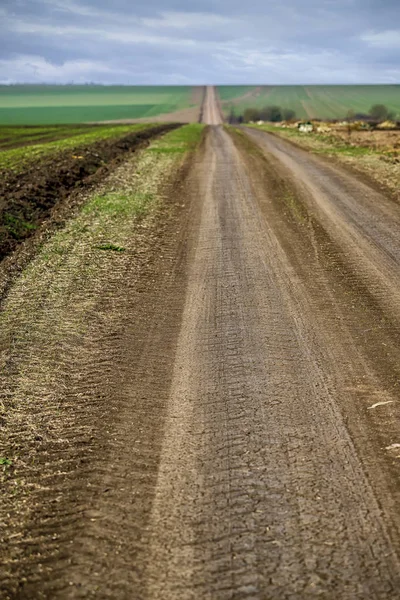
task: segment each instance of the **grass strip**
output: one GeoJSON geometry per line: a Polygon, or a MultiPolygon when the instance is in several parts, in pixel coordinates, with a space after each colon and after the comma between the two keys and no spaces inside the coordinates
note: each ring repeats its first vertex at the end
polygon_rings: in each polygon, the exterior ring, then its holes
{"type": "Polygon", "coordinates": [[[5,170],[15,172],[21,172],[28,166],[38,160],[49,155],[55,155],[67,150],[75,151],[82,147],[95,143],[102,140],[113,139],[148,128],[149,126],[145,124],[135,124],[137,125],[115,126],[111,126],[95,128],[85,133],[78,133],[71,137],[45,143],[40,143],[33,146],[16,148],[0,152],[0,170],[5,170]]]}

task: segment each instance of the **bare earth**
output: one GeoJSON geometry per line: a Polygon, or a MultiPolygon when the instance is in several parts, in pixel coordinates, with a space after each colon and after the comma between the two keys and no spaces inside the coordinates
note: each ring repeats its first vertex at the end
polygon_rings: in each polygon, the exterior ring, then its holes
{"type": "Polygon", "coordinates": [[[50,488],[37,512],[36,528],[16,533],[12,567],[3,588],[5,598],[168,600],[288,599],[381,600],[400,598],[400,424],[399,395],[400,355],[400,206],[340,167],[261,131],[228,132],[223,129],[213,87],[208,89],[202,119],[211,126],[187,174],[171,188],[172,207],[153,231],[155,242],[142,244],[148,262],[134,262],[105,285],[102,330],[89,331],[81,359],[69,362],[56,374],[65,384],[65,399],[75,403],[81,423],[96,422],[95,441],[80,445],[67,423],[64,434],[85,460],[62,494],[50,488]],[[118,323],[109,326],[118,307],[124,306],[118,323]]]}
{"type": "Polygon", "coordinates": [[[376,149],[381,149],[391,151],[396,150],[400,150],[400,130],[388,131],[383,130],[365,131],[352,131],[350,138],[345,128],[336,128],[333,132],[335,136],[360,146],[376,149]]]}
{"type": "Polygon", "coordinates": [[[203,117],[202,122],[209,125],[220,125],[223,121],[220,109],[218,105],[218,101],[215,88],[212,86],[207,86],[206,91],[204,102],[203,111],[203,117]]]}

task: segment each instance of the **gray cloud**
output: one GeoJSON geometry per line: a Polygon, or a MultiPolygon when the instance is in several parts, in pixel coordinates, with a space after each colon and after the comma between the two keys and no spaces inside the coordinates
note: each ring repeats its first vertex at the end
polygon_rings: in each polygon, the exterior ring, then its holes
{"type": "Polygon", "coordinates": [[[246,5],[242,0],[198,0],[188,5],[187,0],[149,0],[134,7],[131,0],[62,0],[2,0],[0,6],[0,81],[53,82],[61,83],[69,81],[138,84],[264,83],[269,84],[323,83],[400,83],[400,27],[396,27],[398,12],[397,0],[288,0],[284,4],[266,0],[254,0],[246,5]]]}

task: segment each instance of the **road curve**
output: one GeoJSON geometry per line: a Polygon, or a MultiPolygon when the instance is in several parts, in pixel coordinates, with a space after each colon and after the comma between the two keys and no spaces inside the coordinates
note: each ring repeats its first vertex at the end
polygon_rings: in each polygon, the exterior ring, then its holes
{"type": "Polygon", "coordinates": [[[203,108],[203,112],[202,123],[210,125],[217,125],[223,122],[220,110],[218,104],[216,94],[215,86],[207,86],[205,96],[203,108]]]}

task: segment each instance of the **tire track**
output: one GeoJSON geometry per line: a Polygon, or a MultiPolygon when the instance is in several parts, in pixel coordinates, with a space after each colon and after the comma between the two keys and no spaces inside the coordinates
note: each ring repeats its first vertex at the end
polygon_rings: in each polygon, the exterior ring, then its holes
{"type": "Polygon", "coordinates": [[[147,598],[307,598],[390,598],[399,584],[398,566],[378,504],[356,452],[335,399],[338,392],[324,347],[313,331],[311,316],[300,285],[290,283],[296,276],[271,226],[260,211],[258,192],[250,182],[244,164],[227,134],[218,128],[211,129],[204,160],[198,176],[198,189],[204,204],[196,251],[190,270],[185,311],[178,347],[156,492],[152,510],[147,598]]]}

